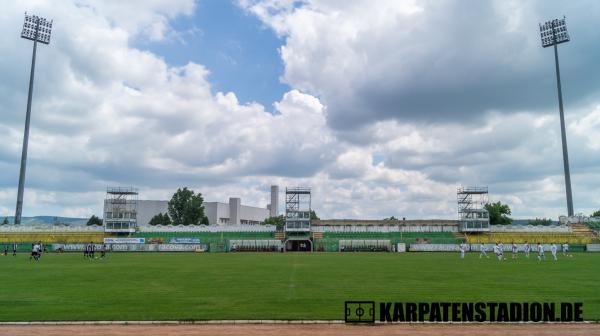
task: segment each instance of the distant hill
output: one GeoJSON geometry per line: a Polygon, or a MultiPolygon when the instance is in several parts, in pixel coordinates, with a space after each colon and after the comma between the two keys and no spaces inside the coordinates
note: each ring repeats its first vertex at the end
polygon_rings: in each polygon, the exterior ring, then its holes
{"type": "MultiPolygon", "coordinates": [[[[42,224],[51,225],[56,223],[72,225],[86,225],[88,218],[75,218],[71,217],[49,216],[34,216],[32,217],[21,217],[21,225],[38,225],[42,224]]],[[[10,224],[14,224],[14,216],[7,216],[8,220],[10,224]]],[[[4,218],[0,216],[0,222],[4,220],[4,218]]]]}

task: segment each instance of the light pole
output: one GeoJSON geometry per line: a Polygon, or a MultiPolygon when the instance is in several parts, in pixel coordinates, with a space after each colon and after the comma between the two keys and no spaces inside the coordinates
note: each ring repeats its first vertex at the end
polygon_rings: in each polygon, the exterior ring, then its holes
{"type": "Polygon", "coordinates": [[[28,143],[30,119],[31,117],[31,107],[33,88],[35,65],[37,43],[49,44],[50,40],[52,25],[52,21],[48,21],[44,18],[33,15],[29,15],[25,12],[25,19],[22,32],[21,37],[33,41],[33,47],[28,96],[26,116],[22,151],[16,208],[15,215],[14,224],[21,224],[23,198],[26,166],[28,143]]]}
{"type": "Polygon", "coordinates": [[[556,74],[557,82],[558,98],[560,117],[564,168],[566,191],[568,216],[573,216],[574,214],[572,196],[570,173],[564,116],[561,84],[557,44],[564,43],[570,41],[566,26],[565,17],[561,19],[555,19],[539,25],[540,28],[541,40],[543,48],[553,46],[554,48],[556,74]]]}

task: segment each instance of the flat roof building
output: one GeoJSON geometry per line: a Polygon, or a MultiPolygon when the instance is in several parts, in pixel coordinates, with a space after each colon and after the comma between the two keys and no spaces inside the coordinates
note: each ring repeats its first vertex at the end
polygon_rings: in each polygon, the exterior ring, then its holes
{"type": "MultiPolygon", "coordinates": [[[[240,198],[229,198],[229,202],[204,202],[205,214],[208,217],[209,225],[250,225],[263,224],[265,219],[270,216],[269,210],[265,208],[243,205],[240,198]]],[[[150,220],[156,215],[160,213],[168,213],[168,201],[156,200],[137,200],[137,225],[148,225],[150,220]]]]}

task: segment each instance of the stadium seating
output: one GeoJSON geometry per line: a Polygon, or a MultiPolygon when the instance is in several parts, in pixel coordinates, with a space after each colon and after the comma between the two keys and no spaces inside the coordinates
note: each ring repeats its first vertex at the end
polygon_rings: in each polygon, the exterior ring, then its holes
{"type": "Polygon", "coordinates": [[[568,233],[572,231],[571,226],[565,225],[550,225],[546,226],[542,225],[492,225],[490,228],[492,232],[533,232],[537,233],[541,232],[554,233],[568,233]]]}
{"type": "Polygon", "coordinates": [[[594,231],[589,224],[577,223],[575,223],[570,225],[572,232],[577,234],[581,236],[585,236],[593,239],[598,237],[597,236],[597,235],[594,231]]]}
{"type": "Polygon", "coordinates": [[[81,243],[88,242],[101,243],[105,235],[103,232],[27,232],[18,233],[14,232],[8,233],[5,232],[0,235],[0,243],[27,243],[40,241],[43,243],[81,243]]]}
{"type": "Polygon", "coordinates": [[[361,251],[370,252],[388,252],[392,251],[392,246],[390,240],[339,240],[339,246],[340,252],[363,252],[361,251]]]}
{"type": "Polygon", "coordinates": [[[101,226],[73,225],[0,225],[0,233],[29,233],[33,232],[42,233],[51,233],[49,232],[62,233],[68,232],[77,233],[97,233],[104,232],[104,228],[101,226]]]}
{"type": "Polygon", "coordinates": [[[398,243],[415,244],[413,243],[422,242],[440,244],[458,244],[464,241],[457,237],[451,232],[323,232],[323,238],[314,240],[314,245],[315,251],[325,251],[330,252],[339,251],[339,244],[341,240],[388,240],[394,245],[398,243]]]}
{"type": "Polygon", "coordinates": [[[235,239],[229,241],[229,250],[235,252],[274,252],[279,251],[283,246],[281,240],[271,239],[242,240],[235,239]]]}
{"type": "Polygon", "coordinates": [[[397,232],[390,232],[386,233],[380,232],[364,232],[360,233],[356,232],[351,233],[347,232],[346,233],[336,232],[337,233],[328,232],[323,234],[323,239],[329,240],[333,239],[388,239],[395,243],[408,243],[408,244],[416,242],[418,239],[425,240],[431,243],[441,243],[454,244],[459,243],[463,240],[456,238],[453,233],[449,232],[407,232],[403,233],[397,232]]]}
{"type": "Polygon", "coordinates": [[[334,233],[391,233],[395,232],[397,233],[401,232],[406,233],[425,233],[448,232],[454,232],[458,231],[458,225],[362,225],[358,226],[352,225],[313,225],[312,230],[317,232],[334,233]]]}
{"type": "Polygon", "coordinates": [[[222,244],[234,239],[242,240],[255,239],[273,239],[273,232],[197,232],[139,232],[131,235],[131,237],[138,238],[144,238],[148,241],[159,241],[167,244],[173,238],[198,238],[202,244],[212,245],[213,244],[222,244]]]}
{"type": "Polygon", "coordinates": [[[149,225],[143,225],[139,227],[139,232],[143,233],[158,232],[169,232],[174,233],[178,232],[193,233],[219,233],[223,232],[227,233],[248,232],[272,232],[276,231],[276,227],[272,225],[228,225],[224,226],[218,225],[207,226],[201,225],[177,226],[169,225],[164,226],[162,225],[153,226],[149,225]]]}

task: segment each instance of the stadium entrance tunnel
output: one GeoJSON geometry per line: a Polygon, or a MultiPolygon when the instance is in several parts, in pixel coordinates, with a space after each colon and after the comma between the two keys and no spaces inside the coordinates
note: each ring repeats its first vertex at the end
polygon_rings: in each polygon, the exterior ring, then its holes
{"type": "Polygon", "coordinates": [[[286,251],[307,252],[311,252],[312,250],[313,245],[312,241],[308,238],[289,238],[285,243],[285,247],[286,251]]]}

